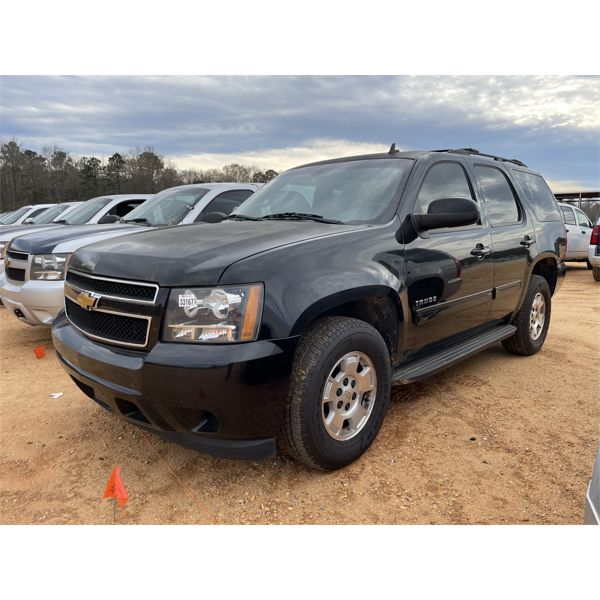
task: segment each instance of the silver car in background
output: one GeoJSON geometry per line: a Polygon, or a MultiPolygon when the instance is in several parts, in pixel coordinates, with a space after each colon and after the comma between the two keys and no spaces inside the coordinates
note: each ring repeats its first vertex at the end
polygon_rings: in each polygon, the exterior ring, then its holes
{"type": "Polygon", "coordinates": [[[600,525],[600,447],[599,445],[596,457],[595,465],[593,471],[592,477],[587,490],[584,521],[585,524],[591,524],[600,525]]]}
{"type": "Polygon", "coordinates": [[[0,226],[11,225],[22,225],[27,219],[35,217],[50,207],[54,206],[54,203],[45,203],[47,204],[28,205],[15,210],[3,216],[0,220],[0,226]]]}

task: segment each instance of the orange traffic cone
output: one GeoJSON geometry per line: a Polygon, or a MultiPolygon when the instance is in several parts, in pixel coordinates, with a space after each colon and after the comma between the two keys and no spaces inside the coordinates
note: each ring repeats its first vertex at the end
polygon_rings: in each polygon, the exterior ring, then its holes
{"type": "Polygon", "coordinates": [[[45,349],[43,345],[41,345],[34,348],[33,351],[37,359],[42,359],[45,355],[45,349]]]}
{"type": "Polygon", "coordinates": [[[128,495],[120,475],[121,468],[119,466],[115,466],[111,474],[102,498],[115,498],[118,502],[120,507],[123,509],[128,500],[128,495]]]}

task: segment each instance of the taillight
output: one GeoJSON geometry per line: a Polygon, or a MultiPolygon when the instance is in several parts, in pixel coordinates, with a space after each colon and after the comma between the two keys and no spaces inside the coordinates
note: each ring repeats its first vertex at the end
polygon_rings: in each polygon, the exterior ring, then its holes
{"type": "Polygon", "coordinates": [[[599,241],[600,233],[600,225],[595,225],[592,230],[590,242],[590,245],[598,245],[599,241]]]}

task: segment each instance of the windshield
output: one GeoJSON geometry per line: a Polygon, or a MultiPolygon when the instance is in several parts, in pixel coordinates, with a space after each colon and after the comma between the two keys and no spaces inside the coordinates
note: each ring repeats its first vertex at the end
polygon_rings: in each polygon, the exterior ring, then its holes
{"type": "Polygon", "coordinates": [[[46,224],[50,223],[60,215],[70,205],[66,204],[59,204],[46,210],[32,220],[32,223],[36,225],[41,224],[46,224]]]}
{"type": "Polygon", "coordinates": [[[194,207],[197,203],[208,191],[206,188],[191,187],[193,188],[178,188],[165,190],[147,201],[142,205],[127,214],[124,220],[125,222],[134,221],[144,222],[154,226],[174,225],[180,223],[183,219],[194,207]]]}
{"type": "Polygon", "coordinates": [[[19,209],[9,214],[3,218],[0,222],[2,224],[13,224],[29,211],[31,207],[27,206],[19,209]]]}
{"type": "Polygon", "coordinates": [[[236,214],[251,217],[265,217],[269,215],[285,213],[303,213],[345,223],[368,223],[377,222],[397,198],[397,193],[404,175],[414,163],[408,159],[367,159],[317,165],[294,169],[283,173],[256,192],[235,211],[236,214]]]}
{"type": "Polygon", "coordinates": [[[106,197],[101,197],[86,201],[81,205],[68,213],[64,220],[68,225],[80,225],[88,223],[100,210],[112,201],[112,198],[106,197]]]}

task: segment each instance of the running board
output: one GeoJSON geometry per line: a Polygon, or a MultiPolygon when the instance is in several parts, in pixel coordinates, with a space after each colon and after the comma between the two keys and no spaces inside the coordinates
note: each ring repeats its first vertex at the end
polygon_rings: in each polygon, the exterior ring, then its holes
{"type": "Polygon", "coordinates": [[[504,325],[495,327],[485,333],[453,345],[424,358],[413,360],[401,365],[392,375],[392,382],[405,384],[413,382],[438,372],[471,356],[492,345],[513,335],[517,329],[514,325],[504,325]]]}

